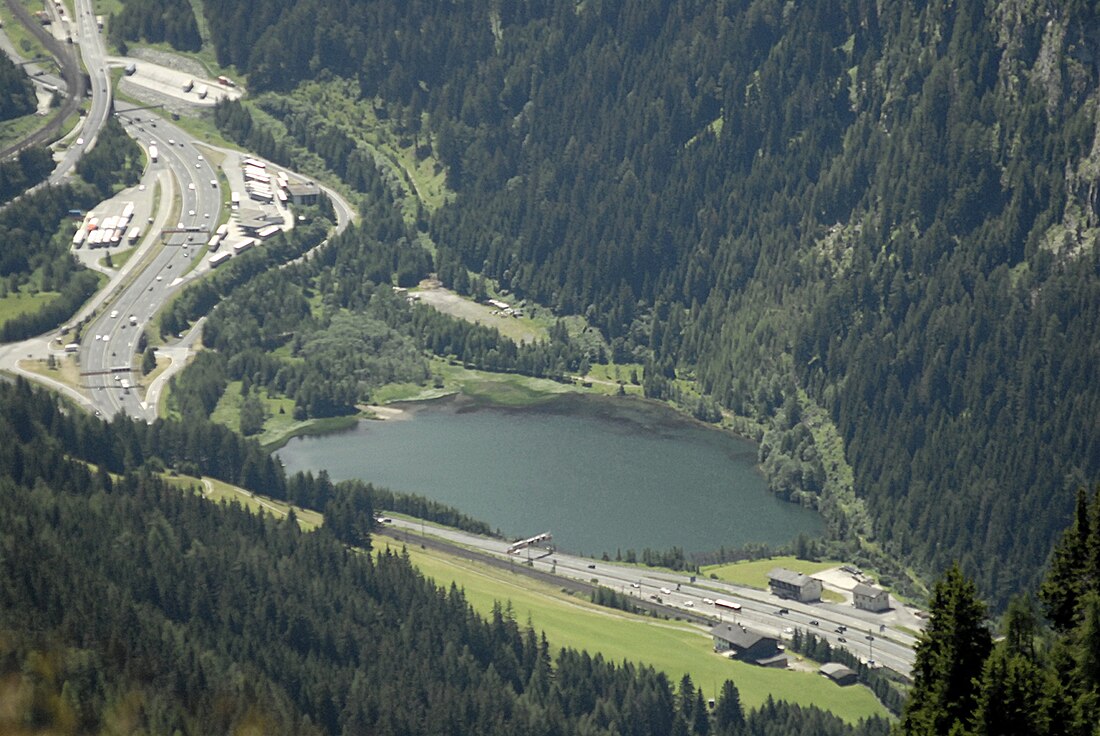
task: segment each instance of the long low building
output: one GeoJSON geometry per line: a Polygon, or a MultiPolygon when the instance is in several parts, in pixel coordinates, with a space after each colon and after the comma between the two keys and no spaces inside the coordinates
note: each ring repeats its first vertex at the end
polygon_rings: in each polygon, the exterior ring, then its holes
{"type": "Polygon", "coordinates": [[[820,601],[822,592],[822,585],[821,581],[801,573],[784,568],[775,568],[768,575],[770,588],[775,595],[784,598],[804,602],[820,601]]]}

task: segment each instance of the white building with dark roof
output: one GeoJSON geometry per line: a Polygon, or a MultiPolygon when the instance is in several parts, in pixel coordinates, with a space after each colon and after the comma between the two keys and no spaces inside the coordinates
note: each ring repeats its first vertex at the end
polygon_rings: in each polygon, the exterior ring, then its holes
{"type": "Polygon", "coordinates": [[[775,568],[768,575],[770,588],[775,595],[785,598],[803,602],[819,601],[822,593],[822,585],[821,581],[801,573],[783,568],[775,568]]]}
{"type": "Polygon", "coordinates": [[[862,583],[858,583],[852,590],[854,603],[855,607],[864,610],[875,612],[879,612],[889,610],[891,606],[888,592],[882,589],[862,583]]]}

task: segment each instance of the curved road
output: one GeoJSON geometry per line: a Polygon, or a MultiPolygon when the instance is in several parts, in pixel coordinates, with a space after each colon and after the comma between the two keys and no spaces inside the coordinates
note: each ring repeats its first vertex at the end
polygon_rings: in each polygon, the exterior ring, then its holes
{"type": "MultiPolygon", "coordinates": [[[[65,120],[76,111],[82,103],[87,90],[77,57],[71,45],[61,43],[35,20],[25,6],[17,0],[7,0],[7,4],[12,13],[57,61],[61,76],[68,93],[53,118],[43,126],[18,143],[0,152],[0,157],[6,157],[29,146],[47,143],[55,138],[65,120]]],[[[75,163],[76,158],[66,156],[62,163],[69,162],[61,173],[67,172],[75,163]]],[[[91,0],[77,0],[79,4],[91,5],[91,0]]],[[[92,21],[93,30],[95,25],[93,16],[92,21]]]]}

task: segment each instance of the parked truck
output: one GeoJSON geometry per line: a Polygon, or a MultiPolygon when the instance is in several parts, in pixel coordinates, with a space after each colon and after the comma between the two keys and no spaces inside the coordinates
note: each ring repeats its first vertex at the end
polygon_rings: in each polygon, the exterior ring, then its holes
{"type": "Polygon", "coordinates": [[[182,86],[182,91],[186,93],[191,91],[194,86],[194,79],[188,79],[182,86]]]}

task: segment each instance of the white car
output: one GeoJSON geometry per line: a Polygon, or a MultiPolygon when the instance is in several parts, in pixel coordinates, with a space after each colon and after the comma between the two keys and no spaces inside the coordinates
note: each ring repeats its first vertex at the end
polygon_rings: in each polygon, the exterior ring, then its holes
{"type": "Polygon", "coordinates": [[[198,154],[199,155],[197,157],[200,162],[201,160],[202,162],[203,158],[202,154],[198,154]]]}
{"type": "Polygon", "coordinates": [[[684,602],[684,606],[689,608],[694,607],[694,605],[693,601],[688,600],[684,602]]]}
{"type": "Polygon", "coordinates": [[[703,598],[702,600],[704,604],[709,605],[714,605],[714,603],[713,599],[707,598],[703,598]]]}
{"type": "Polygon", "coordinates": [[[188,215],[192,217],[197,213],[193,209],[188,211],[188,215]]]}
{"type": "Polygon", "coordinates": [[[119,313],[117,309],[111,311],[110,316],[111,319],[114,319],[118,317],[119,313]]]}
{"type": "Polygon", "coordinates": [[[169,145],[174,145],[175,143],[174,139],[171,139],[171,137],[168,141],[169,145]]]}
{"type": "Polygon", "coordinates": [[[83,145],[84,141],[83,137],[78,137],[76,140],[76,144],[79,145],[83,145]]]}
{"type": "Polygon", "coordinates": [[[195,189],[195,186],[193,182],[190,182],[188,185],[188,189],[192,191],[196,190],[195,189]]]}

